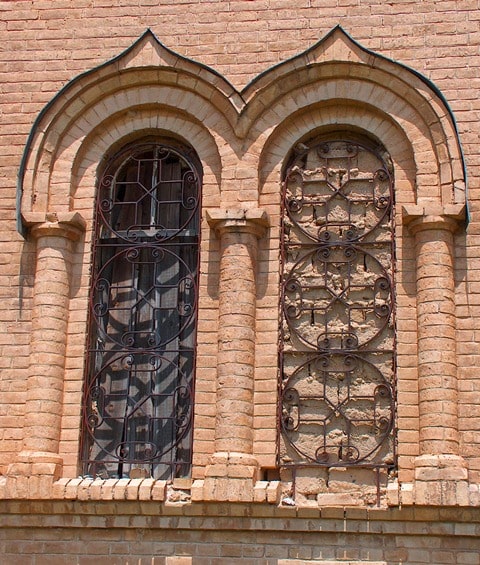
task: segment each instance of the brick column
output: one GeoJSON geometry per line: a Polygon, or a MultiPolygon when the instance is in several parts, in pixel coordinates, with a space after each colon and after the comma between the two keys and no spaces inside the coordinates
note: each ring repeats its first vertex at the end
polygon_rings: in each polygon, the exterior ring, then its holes
{"type": "Polygon", "coordinates": [[[468,489],[466,464],[459,453],[456,326],[454,268],[454,234],[463,218],[463,207],[450,206],[450,210],[440,210],[415,207],[403,216],[415,241],[417,300],[419,421],[419,441],[420,455],[415,462],[415,501],[419,504],[460,504],[468,489]]]}
{"type": "Polygon", "coordinates": [[[215,453],[207,470],[204,491],[205,498],[219,500],[253,500],[253,486],[256,479],[257,462],[253,456],[253,415],[256,297],[256,264],[258,239],[264,235],[268,224],[265,212],[256,209],[252,210],[213,210],[207,215],[210,226],[215,230],[220,240],[219,323],[218,345],[215,453]]]}
{"type": "Polygon", "coordinates": [[[30,234],[36,241],[36,265],[33,298],[30,370],[28,379],[23,448],[15,463],[10,466],[8,474],[27,477],[40,475],[58,478],[61,472],[62,460],[58,455],[63,407],[63,389],[70,291],[70,283],[73,242],[79,239],[84,229],[84,222],[79,214],[49,214],[39,219],[37,213],[25,218],[30,225],[30,234]]]}

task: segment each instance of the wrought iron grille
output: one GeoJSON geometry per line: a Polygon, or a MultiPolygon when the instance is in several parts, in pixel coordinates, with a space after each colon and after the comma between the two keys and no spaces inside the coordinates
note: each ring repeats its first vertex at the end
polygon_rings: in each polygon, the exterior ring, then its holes
{"type": "Polygon", "coordinates": [[[376,151],[360,143],[341,140],[299,146],[285,176],[283,195],[282,278],[282,323],[280,353],[281,372],[280,393],[280,464],[335,466],[392,466],[395,457],[394,426],[395,416],[393,250],[393,185],[392,168],[385,152],[376,151]]]}
{"type": "Polygon", "coordinates": [[[99,181],[93,249],[93,268],[90,300],[89,347],[83,408],[84,428],[82,452],[85,474],[103,478],[116,477],[141,477],[168,478],[189,475],[191,462],[192,423],[199,240],[200,175],[192,157],[182,148],[155,143],[129,148],[114,158],[99,181]]]}

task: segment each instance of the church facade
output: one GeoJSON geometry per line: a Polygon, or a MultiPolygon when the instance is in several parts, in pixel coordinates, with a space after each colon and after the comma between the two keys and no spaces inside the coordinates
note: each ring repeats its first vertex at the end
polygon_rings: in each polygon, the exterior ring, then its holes
{"type": "Polygon", "coordinates": [[[104,561],[108,563],[480,563],[480,418],[478,362],[480,311],[478,220],[480,165],[480,43],[478,2],[337,2],[331,6],[310,0],[292,3],[280,0],[147,2],[92,1],[54,2],[3,2],[2,88],[1,325],[0,546],[7,562],[50,563],[104,561]]]}

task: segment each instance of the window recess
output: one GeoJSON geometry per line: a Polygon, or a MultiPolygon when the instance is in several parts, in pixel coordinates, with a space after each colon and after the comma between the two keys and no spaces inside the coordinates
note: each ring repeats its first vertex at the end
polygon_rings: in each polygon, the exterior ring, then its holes
{"type": "Polygon", "coordinates": [[[192,432],[199,256],[200,173],[194,156],[185,148],[174,144],[148,143],[127,148],[113,159],[99,180],[93,250],[93,270],[91,283],[87,372],[84,391],[82,453],[84,474],[102,478],[149,477],[164,479],[189,476],[192,456],[192,432]]]}
{"type": "Polygon", "coordinates": [[[281,466],[368,467],[393,467],[395,458],[394,425],[395,404],[393,248],[393,176],[389,157],[381,148],[350,140],[346,137],[298,145],[286,171],[283,187],[281,323],[280,350],[280,431],[279,461],[281,466]]]}

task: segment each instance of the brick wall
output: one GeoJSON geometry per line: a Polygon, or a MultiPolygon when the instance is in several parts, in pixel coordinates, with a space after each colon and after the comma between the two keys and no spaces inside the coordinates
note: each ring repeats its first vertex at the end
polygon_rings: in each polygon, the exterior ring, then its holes
{"type": "MultiPolygon", "coordinates": [[[[342,121],[329,106],[301,110],[293,95],[282,101],[269,91],[264,77],[245,87],[267,69],[310,48],[338,24],[361,46],[407,66],[431,80],[453,112],[466,164],[469,218],[466,229],[462,222],[445,245],[454,254],[453,287],[446,290],[453,296],[454,310],[440,324],[450,326],[447,348],[453,349],[457,393],[440,401],[455,407],[455,439],[468,469],[468,487],[462,469],[451,480],[468,488],[461,504],[477,505],[480,476],[478,338],[480,329],[479,178],[480,2],[476,1],[379,1],[338,0],[328,4],[315,0],[279,0],[140,2],[94,0],[20,1],[0,3],[0,98],[1,118],[0,234],[0,470],[6,474],[24,445],[25,410],[33,347],[31,341],[37,318],[32,314],[37,248],[31,237],[24,240],[15,229],[17,176],[30,130],[43,108],[69,81],[122,53],[149,28],[167,49],[211,67],[246,97],[263,96],[264,119],[236,138],[229,133],[230,110],[220,117],[218,92],[197,90],[209,103],[201,103],[193,96],[180,99],[173,83],[165,99],[198,116],[196,124],[166,111],[159,127],[202,142],[196,145],[205,164],[204,208],[260,207],[268,212],[269,232],[258,240],[253,450],[265,478],[276,478],[276,406],[280,198],[279,185],[281,162],[293,144],[317,124],[342,121]],[[273,116],[282,109],[293,117],[275,122],[273,116]]],[[[357,102],[342,113],[353,124],[383,133],[382,141],[396,147],[397,300],[398,406],[398,471],[404,504],[412,503],[411,486],[415,479],[415,461],[430,438],[420,430],[419,386],[427,391],[433,381],[419,381],[418,344],[419,334],[435,362],[435,349],[444,351],[436,333],[425,333],[417,315],[418,266],[426,265],[431,251],[417,264],[423,243],[406,228],[416,223],[418,211],[401,209],[415,203],[419,194],[427,203],[443,197],[450,188],[443,184],[437,191],[425,132],[419,122],[398,108],[390,130],[373,111],[367,116],[359,111],[370,103],[379,111],[395,105],[394,94],[360,101],[363,90],[350,82],[351,92],[338,91],[340,97],[358,96],[357,102]],[[423,154],[412,166],[411,148],[395,127],[411,133],[416,156],[423,154]]],[[[54,180],[48,198],[53,209],[66,210],[72,204],[87,220],[86,234],[73,256],[63,389],[58,395],[62,406],[59,444],[64,463],[62,474],[67,478],[76,477],[89,272],[89,254],[95,169],[102,155],[115,143],[115,136],[126,136],[133,118],[140,129],[156,118],[156,110],[146,110],[135,118],[130,115],[96,134],[83,161],[77,158],[73,176],[71,159],[78,141],[89,136],[97,116],[84,115],[84,137],[65,138],[58,159],[51,163],[54,180]],[[63,186],[74,186],[66,199],[63,186]]],[[[215,448],[216,412],[215,399],[218,353],[220,252],[222,239],[204,219],[203,227],[199,337],[201,349],[197,372],[194,479],[202,480],[215,448]]],[[[354,562],[479,562],[465,539],[453,541],[463,552],[453,557],[447,541],[434,536],[428,550],[421,538],[407,537],[409,514],[397,518],[405,531],[405,553],[386,555],[395,534],[384,539],[384,554],[368,549],[371,537],[362,538],[366,551],[354,555],[337,553],[344,539],[336,533],[329,552],[321,555],[313,548],[326,540],[299,545],[301,536],[292,540],[291,548],[277,556],[267,554],[271,547],[264,538],[252,542],[260,553],[227,556],[232,558],[340,560],[354,562]]],[[[112,112],[129,104],[128,96],[118,93],[111,98],[112,112]]],[[[206,549],[180,551],[174,544],[170,554],[199,558],[206,549]]],[[[328,87],[309,90],[305,82],[304,98],[328,96],[328,87]]],[[[434,389],[451,389],[451,375],[446,370],[434,389]]],[[[422,505],[436,498],[448,500],[439,490],[422,495],[422,505]]],[[[31,553],[49,553],[38,528],[40,546],[31,546],[31,553]]],[[[80,530],[60,530],[73,543],[83,535],[80,530]]],[[[27,182],[43,187],[41,174],[32,180],[32,167],[26,173],[27,182]]],[[[5,532],[23,539],[19,523],[5,532]]],[[[185,76],[183,86],[195,93],[193,78],[185,76]]],[[[433,143],[442,143],[435,123],[431,136],[433,143]]],[[[217,545],[208,558],[225,559],[217,545]]],[[[456,135],[451,123],[446,134],[451,145],[456,135]]],[[[7,516],[17,514],[13,503],[5,507],[7,516]]],[[[218,78],[219,89],[226,93],[230,85],[218,78]]],[[[142,558],[130,544],[124,551],[142,558]]],[[[149,102],[152,106],[160,101],[156,93],[149,102]]],[[[123,529],[118,542],[127,543],[123,529]]],[[[446,419],[438,417],[438,430],[446,419]]],[[[428,376],[428,359],[422,373],[428,376]]],[[[450,265],[438,271],[450,273],[450,265]]],[[[438,514],[428,519],[435,524],[438,514]]],[[[442,156],[442,170],[448,166],[442,156]]]]}
{"type": "Polygon", "coordinates": [[[310,562],[329,565],[334,563],[384,565],[406,563],[413,565],[425,563],[474,565],[479,563],[478,512],[466,511],[459,521],[458,512],[440,512],[430,509],[415,509],[394,511],[338,509],[311,510],[276,509],[238,505],[232,508],[215,504],[166,506],[159,514],[159,506],[125,503],[121,510],[111,504],[67,503],[58,504],[34,502],[30,503],[1,503],[2,529],[0,535],[0,548],[5,563],[47,564],[54,563],[95,563],[100,560],[111,565],[124,563],[180,565],[208,565],[228,563],[291,565],[310,562]]]}

